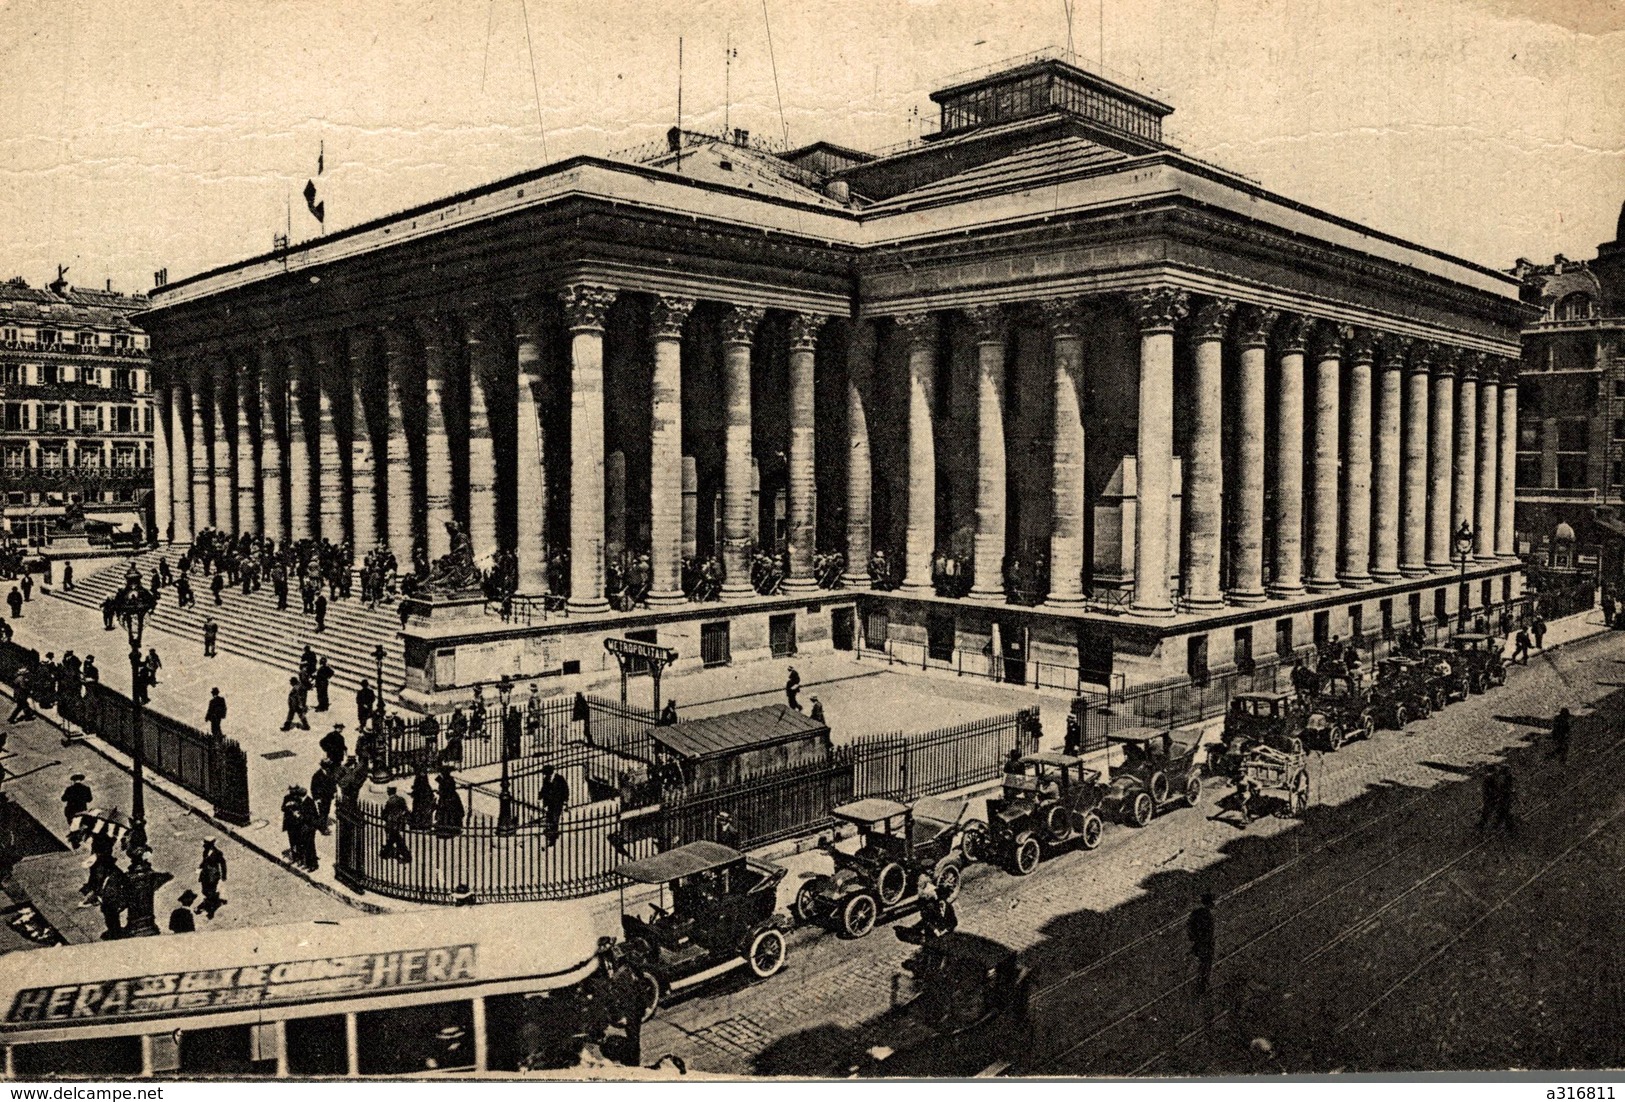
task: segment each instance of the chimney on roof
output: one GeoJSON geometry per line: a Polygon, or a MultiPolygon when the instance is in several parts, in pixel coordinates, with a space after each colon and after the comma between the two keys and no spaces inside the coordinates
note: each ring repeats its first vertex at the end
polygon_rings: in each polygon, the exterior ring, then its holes
{"type": "Polygon", "coordinates": [[[825,186],[825,192],[828,197],[837,202],[847,206],[850,202],[850,188],[847,181],[839,179],[832,179],[825,186]]]}
{"type": "Polygon", "coordinates": [[[112,293],[111,281],[110,276],[106,281],[105,288],[108,293],[112,293]]]}
{"type": "Polygon", "coordinates": [[[679,127],[673,126],[667,132],[666,138],[669,151],[676,152],[680,150],[681,144],[682,133],[679,127]]]}
{"type": "Polygon", "coordinates": [[[737,146],[747,146],[749,138],[749,131],[741,128],[734,128],[733,133],[733,143],[737,146]]]}

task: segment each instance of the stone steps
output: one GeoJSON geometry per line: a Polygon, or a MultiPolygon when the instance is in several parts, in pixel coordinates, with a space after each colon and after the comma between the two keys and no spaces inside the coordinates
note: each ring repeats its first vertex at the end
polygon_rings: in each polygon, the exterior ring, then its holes
{"type": "MultiPolygon", "coordinates": [[[[387,654],[383,666],[386,697],[393,697],[404,683],[405,667],[398,635],[401,626],[392,606],[370,611],[354,599],[329,601],[325,631],[316,632],[314,617],[301,614],[292,594],[288,611],[277,611],[275,595],[267,583],[259,592],[245,597],[239,589],[226,589],[221,606],[214,605],[208,579],[194,572],[191,580],[198,604],[185,610],[177,607],[173,587],[166,587],[148,623],[161,630],[196,642],[201,652],[204,616],[211,614],[220,626],[217,649],[263,662],[280,670],[294,671],[306,643],[335,670],[332,687],[335,698],[358,689],[363,678],[370,680],[376,675],[373,649],[382,643],[387,654]]],[[[173,547],[148,552],[77,579],[74,592],[53,591],[57,597],[99,611],[104,598],[119,589],[132,561],[147,580],[161,556],[168,555],[172,564],[181,552],[173,547]]]]}

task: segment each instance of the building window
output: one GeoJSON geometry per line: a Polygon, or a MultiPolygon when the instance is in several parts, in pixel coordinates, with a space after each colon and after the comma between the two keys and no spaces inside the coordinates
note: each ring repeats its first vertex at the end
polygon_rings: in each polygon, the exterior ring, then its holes
{"type": "Polygon", "coordinates": [[[1312,624],[1314,644],[1318,648],[1323,647],[1329,642],[1330,634],[1329,610],[1314,612],[1312,624]]]}
{"type": "Polygon", "coordinates": [[[1613,384],[1613,393],[1615,398],[1625,398],[1625,379],[1616,379],[1613,384]]]}
{"type": "Polygon", "coordinates": [[[1284,659],[1290,657],[1293,652],[1293,624],[1291,619],[1284,618],[1276,621],[1276,652],[1278,657],[1284,659]]]}
{"type": "Polygon", "coordinates": [[[1187,641],[1187,674],[1193,684],[1205,684],[1208,679],[1208,638],[1206,634],[1191,636],[1187,641]]]}
{"type": "Polygon", "coordinates": [[[1616,419],[1613,423],[1613,439],[1617,441],[1620,440],[1625,440],[1625,419],[1616,419]]]}
{"type": "Polygon", "coordinates": [[[1394,635],[1393,599],[1383,599],[1379,603],[1382,637],[1386,640],[1391,640],[1394,635]]]}
{"type": "Polygon", "coordinates": [[[1559,489],[1581,489],[1587,486],[1587,458],[1584,454],[1574,455],[1565,455],[1559,454],[1557,464],[1557,485],[1559,489]]]}
{"type": "Polygon", "coordinates": [[[26,381],[26,370],[23,364],[9,362],[0,366],[0,382],[9,385],[24,385],[26,381]]]}
{"type": "Polygon", "coordinates": [[[61,405],[42,405],[39,409],[40,418],[39,429],[43,431],[63,431],[66,427],[65,411],[61,405]]]}
{"type": "Polygon", "coordinates": [[[1443,588],[1434,590],[1434,620],[1438,623],[1445,623],[1448,618],[1448,602],[1447,591],[1443,588]]]}
{"type": "Polygon", "coordinates": [[[26,449],[22,447],[7,447],[4,452],[4,465],[7,470],[20,471],[26,468],[27,462],[27,456],[26,449]]]}
{"type": "Polygon", "coordinates": [[[43,385],[59,385],[64,381],[62,365],[53,363],[47,363],[40,368],[40,380],[43,385]]]}
{"type": "Polygon", "coordinates": [[[1558,422],[1558,442],[1557,451],[1562,452],[1585,452],[1589,450],[1590,440],[1590,424],[1585,418],[1570,418],[1558,422]]]}
{"type": "Polygon", "coordinates": [[[1614,461],[1611,466],[1611,485],[1618,486],[1625,482],[1625,463],[1618,461],[1614,461]]]}
{"type": "Polygon", "coordinates": [[[79,453],[80,464],[81,468],[93,469],[100,468],[102,455],[99,449],[87,448],[79,453]]]}
{"type": "Polygon", "coordinates": [[[1540,456],[1519,455],[1516,460],[1516,486],[1522,488],[1539,488],[1542,468],[1540,456]]]}
{"type": "Polygon", "coordinates": [[[1523,452],[1540,452],[1542,448],[1543,434],[1543,424],[1541,420],[1532,417],[1526,418],[1520,417],[1517,424],[1518,438],[1517,449],[1523,452]]]}
{"type": "Polygon", "coordinates": [[[1358,642],[1363,639],[1363,606],[1356,605],[1349,608],[1350,623],[1350,634],[1353,641],[1358,642]]]}
{"type": "Polygon", "coordinates": [[[40,464],[43,469],[62,469],[66,467],[66,449],[62,446],[47,446],[40,449],[40,464]]]}
{"type": "Polygon", "coordinates": [[[37,331],[37,343],[44,347],[56,346],[59,342],[59,333],[55,330],[42,328],[37,331]]]}
{"type": "Polygon", "coordinates": [[[1254,668],[1251,627],[1241,627],[1234,630],[1233,650],[1235,667],[1238,672],[1245,674],[1253,672],[1254,668]]]}
{"type": "Polygon", "coordinates": [[[1592,298],[1583,292],[1575,292],[1566,296],[1559,302],[1556,312],[1556,319],[1561,320],[1570,320],[1581,319],[1593,316],[1594,312],[1592,298]]]}

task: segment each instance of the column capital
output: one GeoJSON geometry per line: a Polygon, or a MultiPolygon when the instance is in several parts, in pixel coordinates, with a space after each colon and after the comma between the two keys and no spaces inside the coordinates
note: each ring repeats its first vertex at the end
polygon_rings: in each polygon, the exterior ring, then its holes
{"type": "Polygon", "coordinates": [[[473,344],[492,343],[499,339],[508,327],[508,319],[497,302],[483,299],[474,301],[460,308],[457,313],[463,319],[463,336],[466,343],[473,344]]]}
{"type": "Polygon", "coordinates": [[[1303,314],[1293,313],[1282,313],[1275,332],[1277,343],[1283,353],[1303,353],[1306,348],[1311,330],[1316,323],[1315,319],[1303,314]]]}
{"type": "Polygon", "coordinates": [[[748,346],[752,344],[757,330],[765,315],[765,311],[762,307],[731,305],[723,312],[721,325],[722,333],[722,342],[724,346],[748,346]]]}
{"type": "Polygon", "coordinates": [[[1234,299],[1201,297],[1198,302],[1193,321],[1194,338],[1199,341],[1207,342],[1223,340],[1229,330],[1231,321],[1236,312],[1237,304],[1234,299]]]}
{"type": "Polygon", "coordinates": [[[1521,372],[1521,359],[1513,357],[1498,357],[1498,362],[1501,378],[1501,384],[1503,388],[1517,386],[1521,372]]]}
{"type": "Polygon", "coordinates": [[[828,316],[823,314],[799,312],[790,316],[788,330],[790,349],[808,351],[815,349],[820,332],[828,320],[828,316]]]}
{"type": "Polygon", "coordinates": [[[456,346],[459,341],[456,331],[455,316],[440,311],[417,316],[410,321],[425,346],[439,351],[443,351],[456,346]]]}
{"type": "Polygon", "coordinates": [[[412,347],[422,341],[422,335],[411,318],[391,316],[377,328],[384,345],[386,356],[392,360],[410,356],[412,347]]]}
{"type": "Polygon", "coordinates": [[[898,329],[902,333],[910,351],[934,347],[937,333],[936,316],[931,311],[896,315],[893,320],[898,329]]]}
{"type": "MultiPolygon", "coordinates": [[[[975,336],[976,343],[980,345],[1002,344],[1005,340],[1008,317],[1006,308],[1001,304],[984,304],[965,308],[964,314],[975,336]]],[[[1045,309],[1046,321],[1049,317],[1049,302],[1040,305],[1045,309]]]]}
{"type": "Polygon", "coordinates": [[[1392,369],[1405,369],[1413,342],[1412,338],[1392,333],[1381,333],[1377,340],[1379,358],[1385,367],[1392,369]]]}
{"type": "Polygon", "coordinates": [[[1314,326],[1310,335],[1311,352],[1316,360],[1339,359],[1343,356],[1345,345],[1352,341],[1354,336],[1354,327],[1323,321],[1314,326]]]}
{"type": "Polygon", "coordinates": [[[1082,332],[1082,319],[1083,299],[1074,297],[1041,300],[1039,304],[1043,317],[1053,339],[1081,337],[1082,332]]]}
{"type": "Polygon", "coordinates": [[[651,307],[649,317],[650,336],[654,339],[681,340],[686,322],[696,305],[696,298],[668,295],[657,295],[651,307]]]}
{"type": "Polygon", "coordinates": [[[1457,366],[1461,381],[1477,381],[1481,374],[1485,359],[1484,353],[1462,349],[1457,356],[1457,366]]]}
{"type": "Polygon", "coordinates": [[[526,294],[509,299],[506,304],[512,323],[513,334],[516,339],[535,338],[539,337],[542,327],[543,317],[541,305],[536,296],[526,294]]]}
{"type": "Polygon", "coordinates": [[[1157,286],[1130,292],[1130,298],[1139,328],[1144,332],[1169,331],[1189,314],[1189,294],[1182,289],[1168,286],[1157,286]]]}
{"type": "Polygon", "coordinates": [[[1371,329],[1363,327],[1346,327],[1345,332],[1346,357],[1352,362],[1363,363],[1372,363],[1376,359],[1380,334],[1371,329]]]}
{"type": "Polygon", "coordinates": [[[1268,346],[1270,333],[1274,330],[1281,315],[1280,311],[1266,307],[1247,304],[1240,307],[1237,314],[1237,335],[1242,347],[1261,348],[1268,346]]]}
{"type": "Polygon", "coordinates": [[[600,331],[604,329],[608,311],[615,302],[617,291],[610,287],[592,284],[571,284],[559,294],[563,303],[567,328],[572,332],[589,331],[600,331]]]}
{"type": "Polygon", "coordinates": [[[1431,373],[1436,377],[1447,377],[1454,379],[1456,373],[1458,350],[1450,346],[1434,343],[1429,345],[1428,360],[1431,373]]]}

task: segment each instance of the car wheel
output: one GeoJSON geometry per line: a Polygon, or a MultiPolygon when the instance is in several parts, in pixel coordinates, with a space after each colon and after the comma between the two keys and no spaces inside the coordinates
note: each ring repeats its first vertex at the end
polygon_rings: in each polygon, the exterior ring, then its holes
{"type": "Polygon", "coordinates": [[[1081,846],[1086,850],[1092,850],[1098,847],[1103,835],[1103,820],[1097,812],[1092,810],[1083,814],[1078,831],[1081,846]]]}
{"type": "Polygon", "coordinates": [[[645,1007],[641,1017],[642,1021],[646,1023],[654,1017],[658,1009],[662,991],[660,981],[653,973],[640,969],[637,973],[639,982],[643,985],[645,993],[645,1007]]]}
{"type": "Polygon", "coordinates": [[[1198,805],[1201,795],[1201,780],[1193,773],[1188,776],[1184,791],[1184,799],[1187,805],[1194,808],[1198,805]]]}
{"type": "Polygon", "coordinates": [[[1170,793],[1170,786],[1168,778],[1164,771],[1158,770],[1152,774],[1148,787],[1152,798],[1159,805],[1167,801],[1170,793]]]}
{"type": "Polygon", "coordinates": [[[815,922],[817,918],[817,908],[816,899],[818,890],[821,885],[819,881],[807,881],[797,892],[793,907],[795,916],[801,923],[808,924],[815,922]]]}
{"type": "Polygon", "coordinates": [[[1332,751],[1336,751],[1340,749],[1344,742],[1344,736],[1343,731],[1340,725],[1334,724],[1328,729],[1326,736],[1328,748],[1332,751]]]}
{"type": "Polygon", "coordinates": [[[878,916],[878,906],[875,896],[867,892],[861,892],[849,897],[842,910],[841,917],[842,929],[846,936],[856,939],[864,937],[873,929],[878,916]]]}
{"type": "Polygon", "coordinates": [[[951,861],[945,861],[936,868],[934,876],[940,900],[950,902],[957,897],[961,884],[961,872],[959,867],[951,861]]]}
{"type": "Polygon", "coordinates": [[[1424,695],[1419,702],[1418,709],[1420,718],[1425,719],[1430,718],[1434,709],[1433,702],[1430,697],[1424,695]]]}
{"type": "Polygon", "coordinates": [[[1394,710],[1392,723],[1393,729],[1398,730],[1402,729],[1409,723],[1409,717],[1404,705],[1397,705],[1394,710]]]}
{"type": "Polygon", "coordinates": [[[966,826],[961,837],[960,846],[966,860],[970,862],[987,861],[990,851],[989,833],[987,827],[979,822],[972,822],[966,826]]]}
{"type": "Polygon", "coordinates": [[[766,979],[778,973],[784,966],[786,958],[786,945],[783,933],[774,927],[758,931],[750,941],[744,954],[749,968],[756,979],[766,979]]]}
{"type": "Polygon", "coordinates": [[[1374,717],[1370,711],[1364,711],[1361,715],[1361,732],[1359,737],[1362,739],[1370,739],[1374,733],[1375,727],[1375,721],[1374,717]]]}
{"type": "Polygon", "coordinates": [[[1135,827],[1143,827],[1149,824],[1155,812],[1155,803],[1149,793],[1142,791],[1135,794],[1131,799],[1127,808],[1128,822],[1135,827]]]}
{"type": "Polygon", "coordinates": [[[1030,875],[1038,866],[1041,860],[1041,848],[1036,838],[1029,836],[1018,841],[1012,856],[1012,871],[1016,874],[1022,876],[1030,875]]]}
{"type": "Polygon", "coordinates": [[[1052,844],[1059,845],[1071,837],[1072,827],[1067,809],[1058,802],[1046,808],[1042,816],[1042,824],[1046,837],[1052,844]]]}
{"type": "Polygon", "coordinates": [[[889,862],[880,869],[875,879],[876,890],[881,902],[888,907],[894,905],[902,899],[908,888],[908,875],[901,865],[895,862],[889,862]]]}

